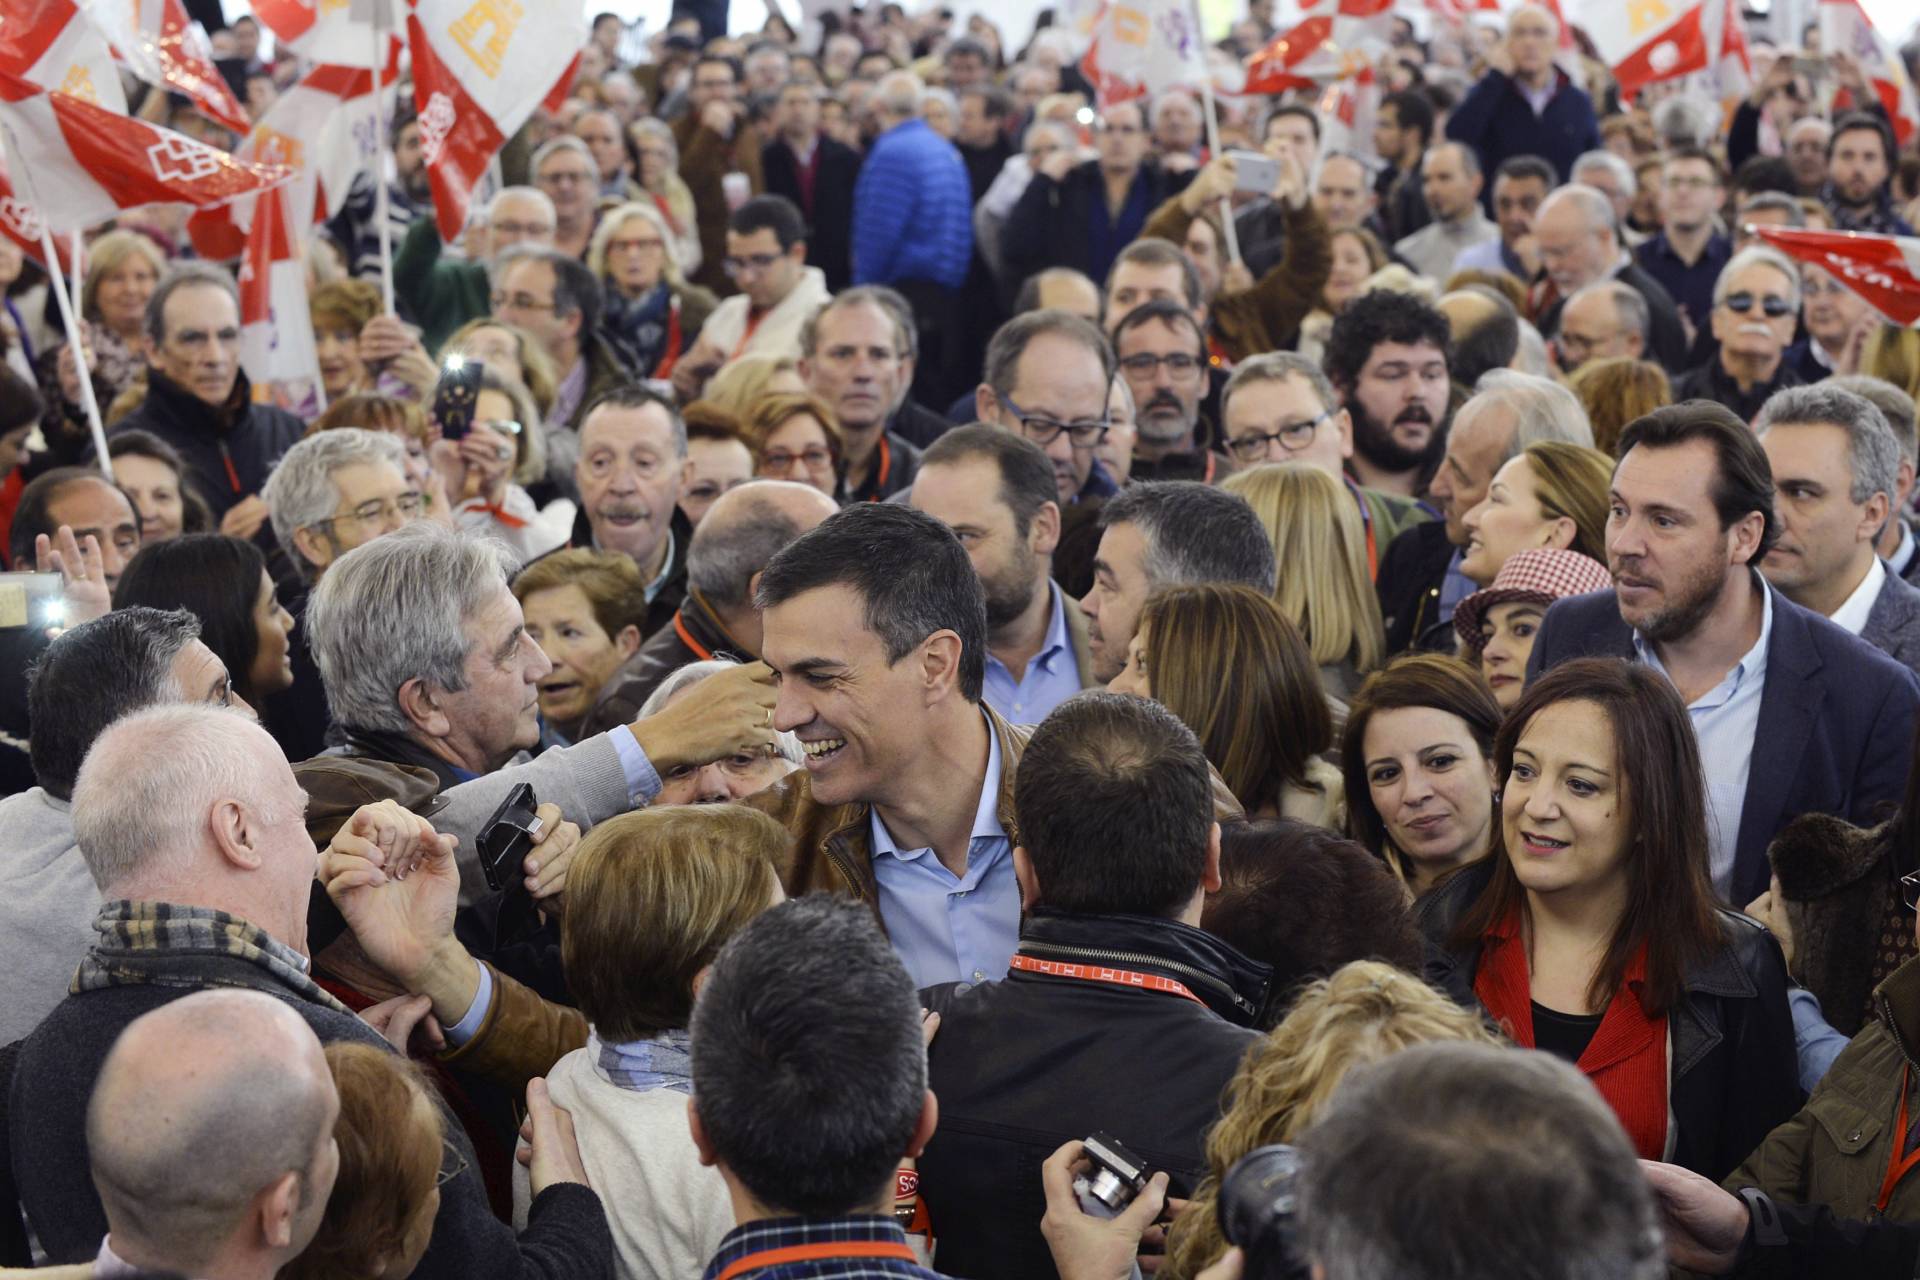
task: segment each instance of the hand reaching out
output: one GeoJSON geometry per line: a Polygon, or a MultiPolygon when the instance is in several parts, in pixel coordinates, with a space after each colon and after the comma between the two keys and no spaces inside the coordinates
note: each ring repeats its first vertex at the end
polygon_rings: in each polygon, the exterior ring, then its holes
{"type": "Polygon", "coordinates": [[[536,1198],[547,1187],[560,1183],[591,1184],[581,1158],[570,1113],[553,1102],[544,1077],[534,1077],[526,1086],[527,1116],[520,1129],[521,1142],[516,1151],[516,1159],[528,1169],[530,1188],[536,1198]]]}
{"type": "Polygon", "coordinates": [[[319,878],[369,958],[410,991],[421,991],[428,966],[452,939],[454,917],[458,906],[459,876],[453,855],[455,837],[438,835],[426,821],[389,800],[358,809],[319,857],[319,878]]]}
{"type": "Polygon", "coordinates": [[[251,540],[269,518],[270,511],[266,503],[256,494],[250,494],[237,503],[221,517],[220,532],[225,535],[245,540],[251,540]]]}
{"type": "Polygon", "coordinates": [[[51,540],[44,533],[35,538],[36,571],[62,575],[65,610],[64,626],[69,627],[104,616],[111,609],[111,593],[105,579],[104,558],[97,537],[89,533],[83,544],[77,543],[71,527],[61,525],[51,540]]]}
{"type": "Polygon", "coordinates": [[[564,909],[564,894],[567,872],[582,840],[579,825],[564,820],[559,806],[544,802],[537,807],[536,814],[542,821],[542,828],[523,864],[527,887],[538,905],[547,912],[557,914],[564,909]]]}

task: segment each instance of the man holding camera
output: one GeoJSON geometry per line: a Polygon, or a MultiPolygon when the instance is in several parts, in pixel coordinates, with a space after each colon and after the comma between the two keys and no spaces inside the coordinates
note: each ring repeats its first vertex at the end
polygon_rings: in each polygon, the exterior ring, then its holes
{"type": "Polygon", "coordinates": [[[944,1123],[921,1159],[922,1185],[943,1269],[956,1276],[1053,1278],[1055,1270],[1038,1226],[1045,1203],[1039,1164],[1064,1141],[1104,1131],[1151,1167],[1170,1173],[1176,1194],[1187,1195],[1205,1172],[1204,1137],[1218,1115],[1220,1094],[1258,1033],[1250,1029],[1271,973],[1197,928],[1205,892],[1219,886],[1219,842],[1207,759],[1190,729],[1154,702],[1092,691],[1065,701],[1036,729],[1018,764],[1014,795],[1018,837],[1013,866],[1028,913],[1005,981],[934,988],[925,994],[944,1024],[931,1049],[931,1072],[944,1123]]]}

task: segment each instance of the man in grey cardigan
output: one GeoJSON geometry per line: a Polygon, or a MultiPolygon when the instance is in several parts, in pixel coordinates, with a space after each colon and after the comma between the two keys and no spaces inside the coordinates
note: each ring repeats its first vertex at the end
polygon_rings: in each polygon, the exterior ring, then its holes
{"type": "Polygon", "coordinates": [[[152,705],[187,701],[226,705],[234,700],[225,664],[199,640],[200,624],[190,613],[131,607],[72,628],[51,643],[31,675],[30,697],[33,732],[29,750],[38,785],[0,801],[0,958],[0,1046],[26,1037],[65,996],[78,964],[94,939],[92,923],[100,904],[100,895],[75,844],[69,802],[81,762],[97,736],[116,720],[152,705]]]}

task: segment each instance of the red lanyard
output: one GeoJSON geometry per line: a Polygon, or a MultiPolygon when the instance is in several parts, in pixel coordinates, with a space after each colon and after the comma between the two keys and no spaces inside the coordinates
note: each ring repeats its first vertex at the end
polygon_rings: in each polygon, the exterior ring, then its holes
{"type": "Polygon", "coordinates": [[[1363,520],[1365,535],[1370,581],[1377,581],[1378,569],[1378,560],[1375,529],[1370,514],[1364,511],[1362,515],[1368,517],[1363,520]]]}
{"type": "Polygon", "coordinates": [[[1214,478],[1216,466],[1215,457],[1213,452],[1209,449],[1204,451],[1205,463],[1205,470],[1202,483],[1211,485],[1214,478]]]}
{"type": "Polygon", "coordinates": [[[789,1263],[849,1258],[894,1259],[918,1265],[918,1258],[910,1247],[902,1242],[875,1241],[799,1245],[760,1251],[738,1258],[719,1273],[715,1280],[732,1280],[748,1272],[789,1263]]]}
{"type": "Polygon", "coordinates": [[[869,502],[880,502],[890,471],[890,449],[883,433],[878,443],[880,457],[878,471],[875,481],[875,496],[868,498],[869,502]]]}
{"type": "Polygon", "coordinates": [[[1903,1157],[1901,1151],[1906,1142],[1909,1124],[1908,1101],[1911,1067],[1903,1067],[1897,1125],[1892,1137],[1888,1168],[1875,1203],[1876,1210],[1884,1216],[1896,1186],[1920,1161],[1920,1146],[1903,1157]]]}
{"type": "Polygon", "coordinates": [[[701,660],[713,660],[714,654],[698,643],[685,626],[680,611],[676,610],[672,620],[674,630],[682,642],[701,660]]]}
{"type": "Polygon", "coordinates": [[[1017,954],[1010,961],[1010,968],[1044,975],[1155,991],[1178,996],[1204,1006],[1204,1002],[1179,981],[1157,975],[1102,966],[1096,966],[1050,961],[1017,954]]]}
{"type": "Polygon", "coordinates": [[[670,301],[669,314],[669,324],[662,358],[651,376],[656,379],[668,378],[681,353],[682,337],[680,318],[680,303],[677,298],[670,301]]]}
{"type": "Polygon", "coordinates": [[[741,355],[745,347],[752,338],[759,325],[767,313],[763,312],[755,314],[750,311],[742,335],[729,359],[736,358],[741,355]]]}

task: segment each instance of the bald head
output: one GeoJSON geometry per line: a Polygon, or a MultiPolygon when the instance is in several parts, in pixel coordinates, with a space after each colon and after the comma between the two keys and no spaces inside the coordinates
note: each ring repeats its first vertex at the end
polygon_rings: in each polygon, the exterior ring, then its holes
{"type": "Polygon", "coordinates": [[[195,1274],[271,1274],[308,1245],[318,1227],[339,1166],[332,1133],[339,1107],[332,1078],[315,1034],[288,1004],[262,993],[218,989],[190,994],[136,1019],[122,1032],[101,1069],[87,1112],[88,1154],[116,1255],[143,1269],[195,1274]]]}
{"type": "MultiPolygon", "coordinates": [[[[724,493],[707,511],[690,544],[687,565],[689,586],[722,612],[740,611],[758,621],[750,605],[753,583],[778,551],[832,516],[838,508],[829,497],[810,485],[784,481],[758,480],[724,493]]],[[[745,625],[748,617],[733,619],[745,625]]],[[[744,643],[750,637],[735,635],[744,643]]]]}
{"type": "Polygon", "coordinates": [[[1615,232],[1614,207],[1606,195],[1594,188],[1575,183],[1556,189],[1540,204],[1534,228],[1544,268],[1562,296],[1569,296],[1589,284],[1611,275],[1621,256],[1615,232]]]}
{"type": "Polygon", "coordinates": [[[1442,295],[1435,305],[1448,320],[1451,333],[1456,343],[1465,334],[1501,313],[1502,307],[1499,299],[1477,288],[1463,288],[1442,295]]]}

